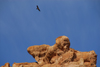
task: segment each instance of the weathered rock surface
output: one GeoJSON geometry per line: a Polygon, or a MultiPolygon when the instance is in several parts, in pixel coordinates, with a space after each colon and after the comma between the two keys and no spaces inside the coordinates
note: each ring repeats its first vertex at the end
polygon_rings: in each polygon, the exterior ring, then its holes
{"type": "Polygon", "coordinates": [[[10,67],[10,64],[9,63],[5,63],[5,65],[3,66],[0,67],[10,67]]]}
{"type": "Polygon", "coordinates": [[[33,63],[29,63],[25,62],[27,63],[15,63],[14,62],[13,67],[39,67],[39,65],[38,64],[34,62],[33,63]]]}
{"type": "MultiPolygon", "coordinates": [[[[59,36],[61,37],[56,38],[56,43],[52,46],[51,46],[44,44],[39,46],[39,45],[32,46],[28,47],[27,52],[28,50],[28,53],[34,57],[37,62],[38,63],[33,62],[35,63],[15,63],[14,62],[13,67],[52,67],[50,66],[55,67],[96,67],[96,64],[97,56],[95,52],[93,50],[88,52],[82,52],[75,50],[71,48],[70,47],[70,42],[68,37],[64,36],[59,36]]],[[[3,66],[1,67],[10,67],[10,64],[7,63],[3,66]]]]}

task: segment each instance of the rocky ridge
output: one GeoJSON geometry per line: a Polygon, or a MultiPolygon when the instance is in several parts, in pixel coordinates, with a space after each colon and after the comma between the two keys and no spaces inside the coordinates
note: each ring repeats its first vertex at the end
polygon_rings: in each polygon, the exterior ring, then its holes
{"type": "MultiPolygon", "coordinates": [[[[34,57],[37,62],[30,63],[24,62],[26,63],[13,63],[12,67],[52,67],[50,66],[55,67],[96,67],[97,56],[95,52],[93,50],[88,52],[82,52],[75,50],[71,48],[70,47],[70,42],[68,37],[66,36],[61,36],[57,38],[56,37],[56,42],[53,46],[45,45],[47,44],[39,45],[31,46],[27,48],[28,53],[34,57]]],[[[9,63],[5,63],[5,65],[3,66],[0,67],[10,67],[10,64],[9,63]]]]}

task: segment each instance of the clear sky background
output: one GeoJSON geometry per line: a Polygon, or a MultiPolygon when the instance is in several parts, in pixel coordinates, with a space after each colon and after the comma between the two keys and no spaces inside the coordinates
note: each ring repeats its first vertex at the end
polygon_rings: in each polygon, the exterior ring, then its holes
{"type": "Polygon", "coordinates": [[[97,67],[100,67],[100,0],[0,0],[0,66],[1,66],[8,62],[12,65],[15,61],[16,63],[27,62],[36,62],[34,58],[27,52],[27,49],[29,46],[46,44],[50,45],[54,45],[55,43],[55,39],[60,36],[64,35],[69,37],[71,44],[71,46],[69,47],[76,49],[74,50],[83,51],[89,51],[94,50],[98,56],[97,57],[97,67]],[[36,5],[38,5],[41,11],[36,10],[36,5]]]}

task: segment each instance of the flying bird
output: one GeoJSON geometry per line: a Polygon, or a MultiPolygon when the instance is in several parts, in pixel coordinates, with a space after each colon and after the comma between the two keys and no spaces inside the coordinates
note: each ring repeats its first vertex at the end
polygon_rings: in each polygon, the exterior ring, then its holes
{"type": "Polygon", "coordinates": [[[40,11],[39,6],[38,8],[38,4],[36,9],[40,11]]]}

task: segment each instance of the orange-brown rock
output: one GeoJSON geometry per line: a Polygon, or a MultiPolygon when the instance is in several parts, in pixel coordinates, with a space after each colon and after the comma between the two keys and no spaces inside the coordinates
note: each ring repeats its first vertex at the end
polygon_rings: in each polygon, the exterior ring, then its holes
{"type": "Polygon", "coordinates": [[[80,59],[83,59],[83,64],[81,64],[82,67],[82,65],[88,67],[93,67],[94,66],[95,67],[96,65],[96,60],[97,56],[94,51],[86,52],[82,52],[75,50],[71,48],[70,47],[70,42],[68,37],[64,36],[59,36],[61,37],[56,38],[56,43],[52,46],[46,45],[34,46],[30,46],[27,50],[29,53],[30,54],[34,57],[40,66],[44,66],[48,65],[52,66],[52,64],[61,65],[65,65],[66,67],[66,65],[71,67],[73,65],[71,64],[78,66],[80,66],[79,63],[80,59]],[[41,49],[38,49],[39,48],[41,49]]]}
{"type": "Polygon", "coordinates": [[[33,62],[35,63],[30,63],[24,62],[26,63],[15,63],[14,62],[13,67],[40,67],[37,63],[33,62]]]}
{"type": "Polygon", "coordinates": [[[10,67],[10,64],[9,63],[5,63],[5,65],[3,66],[0,67],[10,67]]]}
{"type": "MultiPolygon", "coordinates": [[[[40,65],[48,64],[49,63],[54,63],[50,60],[53,59],[51,58],[56,56],[60,57],[60,55],[61,55],[68,51],[70,46],[69,38],[65,36],[61,36],[56,39],[56,44],[53,46],[46,45],[34,46],[29,47],[27,50],[29,53],[30,54],[34,57],[39,64],[40,65]]],[[[57,62],[53,62],[55,63],[57,62]]],[[[57,60],[56,59],[56,61],[57,61],[57,60]]]]}
{"type": "MultiPolygon", "coordinates": [[[[38,63],[33,62],[35,63],[26,63],[28,62],[24,63],[15,63],[14,62],[13,67],[96,67],[97,56],[95,52],[93,50],[88,52],[82,52],[75,50],[71,48],[70,47],[70,42],[68,37],[64,36],[59,36],[61,37],[56,38],[56,42],[53,46],[45,45],[47,44],[39,45],[31,46],[27,48],[28,53],[34,57],[37,62],[38,63]]],[[[6,64],[5,63],[4,67],[8,66],[6,64]]]]}

